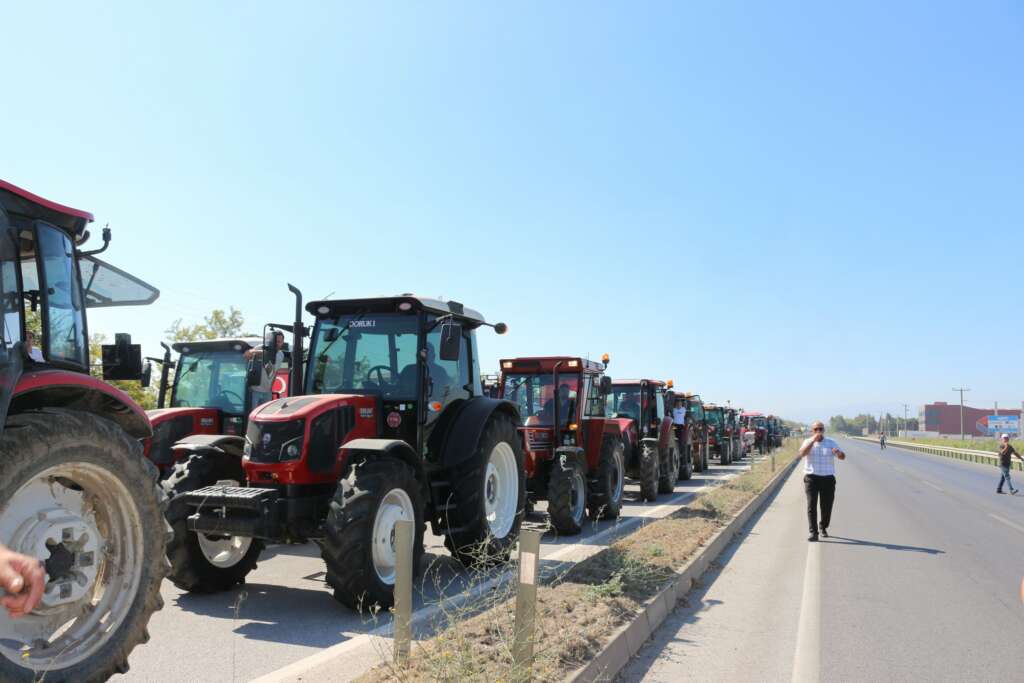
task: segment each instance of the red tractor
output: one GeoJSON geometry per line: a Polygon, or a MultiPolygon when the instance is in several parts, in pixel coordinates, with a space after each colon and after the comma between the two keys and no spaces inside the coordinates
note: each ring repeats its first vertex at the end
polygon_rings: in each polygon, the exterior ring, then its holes
{"type": "MultiPolygon", "coordinates": [[[[151,614],[162,606],[160,595],[167,532],[156,468],[143,457],[140,440],[152,434],[145,412],[124,392],[91,376],[86,308],[150,304],[159,294],[156,289],[95,257],[109,245],[110,231],[104,228],[102,248],[83,252],[91,214],[57,204],[0,180],[0,296],[4,319],[0,341],[0,544],[44,562],[47,583],[41,601],[31,613],[15,620],[0,610],[0,681],[99,681],[128,670],[127,657],[136,645],[149,639],[146,629],[151,614]]],[[[102,347],[105,379],[145,379],[140,348],[125,334],[117,334],[115,344],[102,347]]]]}
{"type": "Polygon", "coordinates": [[[580,533],[588,512],[592,519],[614,519],[618,517],[622,502],[625,468],[622,421],[606,417],[606,397],[611,387],[611,380],[603,374],[607,363],[607,354],[603,364],[578,357],[549,356],[506,359],[501,360],[500,397],[513,403],[524,417],[524,426],[520,428],[524,452],[528,494],[532,500],[547,500],[551,525],[561,534],[580,533]]]}
{"type": "Polygon", "coordinates": [[[745,412],[741,414],[741,419],[745,428],[749,431],[754,432],[753,448],[757,449],[759,453],[763,455],[766,451],[770,449],[768,433],[768,423],[767,419],[762,413],[756,412],[745,412]]]}
{"type": "Polygon", "coordinates": [[[717,453],[719,457],[719,464],[726,465],[739,458],[737,442],[738,442],[738,434],[734,433],[733,424],[728,418],[728,412],[726,408],[709,403],[705,403],[704,408],[708,432],[708,442],[711,452],[717,453]]]}
{"type": "Polygon", "coordinates": [[[654,501],[659,493],[673,493],[680,467],[680,457],[677,443],[672,427],[672,417],[666,412],[665,400],[667,387],[665,382],[648,379],[614,381],[607,398],[608,409],[613,418],[620,420],[625,446],[626,475],[639,481],[642,500],[654,501]]]}
{"type": "Polygon", "coordinates": [[[689,392],[674,392],[668,397],[673,405],[681,400],[686,411],[684,425],[675,425],[677,441],[679,445],[680,459],[679,479],[686,480],[691,478],[693,472],[702,472],[708,470],[710,448],[708,427],[703,402],[699,395],[689,392]]]}
{"type": "MultiPolygon", "coordinates": [[[[161,469],[161,479],[173,473],[175,463],[187,452],[192,441],[204,446],[208,435],[244,436],[249,414],[258,400],[249,386],[250,362],[246,357],[247,351],[264,347],[260,337],[243,337],[181,342],[173,344],[173,350],[178,353],[173,382],[169,381],[169,369],[171,365],[171,347],[166,345],[163,359],[150,358],[162,364],[158,409],[147,411],[153,430],[153,437],[144,441],[145,454],[161,469]],[[165,407],[168,389],[170,393],[169,407],[165,407]]],[[[288,368],[279,369],[273,388],[273,398],[287,396],[288,368]]],[[[285,362],[290,356],[285,349],[285,362]]]]}
{"type": "MultiPolygon", "coordinates": [[[[223,435],[180,465],[169,513],[174,531],[171,579],[189,590],[214,590],[242,579],[255,563],[249,560],[265,542],[317,541],[326,567],[326,578],[337,600],[351,607],[392,604],[396,565],[394,528],[398,519],[415,522],[414,568],[420,564],[426,522],[463,564],[486,565],[505,561],[517,540],[525,503],[523,455],[518,432],[520,418],[512,403],[482,396],[475,330],[487,324],[480,314],[458,303],[414,296],[316,301],[305,307],[315,318],[307,363],[302,363],[303,334],[301,293],[289,285],[297,300],[293,339],[290,396],[263,404],[252,412],[245,438],[223,435]],[[244,480],[227,484],[190,474],[203,461],[237,458],[240,450],[244,480]],[[202,543],[219,545],[224,562],[214,567],[204,558],[202,543]]],[[[491,326],[503,334],[504,323],[491,326]]]]}

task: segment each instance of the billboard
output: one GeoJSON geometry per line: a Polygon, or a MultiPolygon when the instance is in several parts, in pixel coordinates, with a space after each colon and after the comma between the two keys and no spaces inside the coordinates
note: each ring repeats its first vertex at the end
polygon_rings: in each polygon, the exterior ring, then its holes
{"type": "Polygon", "coordinates": [[[1020,433],[1020,417],[1017,415],[987,415],[978,420],[976,425],[978,430],[983,433],[992,436],[1004,433],[1015,435],[1020,433]]]}

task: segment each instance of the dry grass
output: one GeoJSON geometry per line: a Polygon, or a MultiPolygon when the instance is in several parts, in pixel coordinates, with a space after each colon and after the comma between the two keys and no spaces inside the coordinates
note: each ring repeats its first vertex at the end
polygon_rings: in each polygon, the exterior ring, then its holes
{"type": "MultiPolygon", "coordinates": [[[[535,658],[531,673],[534,681],[558,681],[595,656],[611,633],[642,610],[646,601],[657,593],[721,526],[731,520],[738,510],[764,488],[773,475],[769,459],[748,472],[700,496],[670,516],[648,524],[539,587],[535,658]]],[[[444,624],[433,638],[414,647],[409,663],[404,669],[385,663],[358,679],[363,683],[387,681],[476,681],[490,683],[524,680],[527,672],[517,669],[511,657],[515,602],[515,582],[509,582],[490,593],[470,610],[445,610],[444,624]]],[[[776,454],[777,470],[794,458],[798,441],[792,439],[776,454]]]]}

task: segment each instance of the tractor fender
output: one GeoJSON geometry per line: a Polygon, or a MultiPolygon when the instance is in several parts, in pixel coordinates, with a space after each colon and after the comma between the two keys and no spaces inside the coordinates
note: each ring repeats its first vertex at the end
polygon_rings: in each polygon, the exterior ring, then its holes
{"type": "Polygon", "coordinates": [[[394,457],[406,463],[412,467],[416,475],[417,480],[423,484],[425,480],[422,462],[410,445],[404,441],[395,439],[363,438],[358,438],[347,442],[342,447],[344,459],[343,472],[347,472],[351,464],[361,459],[367,460],[384,457],[394,457]]]}
{"type": "Polygon", "coordinates": [[[173,451],[185,454],[186,457],[196,453],[210,451],[226,453],[240,459],[244,453],[245,437],[230,435],[217,435],[195,434],[181,439],[172,446],[173,451]]]}
{"type": "Polygon", "coordinates": [[[509,401],[480,396],[463,402],[452,419],[451,426],[442,443],[440,463],[446,469],[451,468],[472,457],[480,440],[485,426],[492,414],[499,412],[507,414],[520,427],[522,423],[517,407],[509,401]]]}
{"type": "Polygon", "coordinates": [[[585,475],[588,471],[588,466],[584,448],[576,446],[563,446],[555,449],[555,457],[563,466],[574,461],[578,462],[582,468],[585,475]]]}
{"type": "Polygon", "coordinates": [[[138,439],[152,437],[151,424],[144,410],[125,392],[105,382],[86,374],[56,369],[46,369],[24,373],[19,379],[15,388],[8,412],[13,415],[25,411],[49,408],[62,408],[94,414],[115,422],[131,436],[138,439]]]}
{"type": "Polygon", "coordinates": [[[660,447],[659,443],[659,439],[655,437],[647,437],[640,439],[640,447],[647,446],[653,449],[657,452],[660,447]]]}

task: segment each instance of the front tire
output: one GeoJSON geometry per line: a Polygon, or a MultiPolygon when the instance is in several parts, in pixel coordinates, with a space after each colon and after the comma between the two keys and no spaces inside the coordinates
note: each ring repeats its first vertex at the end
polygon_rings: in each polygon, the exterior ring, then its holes
{"type": "Polygon", "coordinates": [[[675,483],[678,478],[679,464],[680,459],[679,454],[673,439],[669,446],[665,450],[664,457],[659,465],[658,493],[670,494],[674,492],[675,483]]]}
{"type": "Polygon", "coordinates": [[[719,461],[720,465],[728,465],[731,461],[731,456],[730,442],[726,440],[721,441],[719,446],[720,450],[720,456],[719,461]]]}
{"type": "Polygon", "coordinates": [[[13,550],[44,560],[51,588],[35,611],[15,621],[0,612],[0,681],[104,681],[116,673],[127,673],[129,653],[149,638],[146,628],[152,613],[164,606],[158,590],[166,573],[165,547],[170,531],[163,515],[164,496],[157,484],[158,471],[142,454],[141,444],[113,422],[96,415],[70,410],[47,409],[9,416],[0,443],[0,541],[13,550]]]}
{"type": "Polygon", "coordinates": [[[494,412],[488,419],[473,455],[448,473],[452,482],[450,504],[446,516],[445,544],[455,558],[467,566],[490,566],[507,561],[513,546],[517,542],[525,508],[525,479],[522,447],[513,418],[503,412],[494,412]]]}
{"type": "Polygon", "coordinates": [[[244,482],[244,471],[238,458],[225,453],[210,452],[195,454],[175,465],[172,474],[160,484],[170,501],[166,517],[175,533],[168,545],[167,554],[172,566],[168,577],[174,585],[183,590],[196,593],[211,593],[224,591],[244,582],[247,575],[256,568],[258,558],[264,547],[263,540],[240,536],[224,537],[198,533],[187,528],[187,518],[194,511],[186,502],[186,493],[227,480],[244,482]]]}
{"type": "Polygon", "coordinates": [[[606,438],[603,443],[597,468],[596,475],[591,483],[591,488],[588,498],[589,514],[592,519],[617,519],[620,513],[624,488],[625,465],[624,446],[617,438],[606,438]]]}
{"type": "Polygon", "coordinates": [[[685,447],[680,465],[679,474],[679,480],[691,480],[694,470],[694,465],[692,445],[688,442],[685,447]]]}
{"type": "Polygon", "coordinates": [[[551,524],[559,534],[572,535],[581,533],[586,511],[587,493],[586,478],[581,464],[575,460],[565,463],[553,462],[548,487],[548,511],[551,524]]]}
{"type": "Polygon", "coordinates": [[[647,444],[642,444],[639,456],[640,490],[642,501],[652,501],[656,500],[658,492],[659,474],[659,455],[656,448],[647,444]]]}
{"type": "Polygon", "coordinates": [[[414,522],[413,557],[413,572],[417,573],[423,553],[423,502],[419,484],[411,467],[397,458],[383,457],[363,461],[355,465],[347,478],[341,481],[330,503],[324,530],[324,538],[319,543],[326,566],[326,581],[333,590],[335,599],[347,606],[359,611],[376,605],[383,609],[393,606],[396,556],[394,530],[397,521],[402,519],[414,522]]]}

